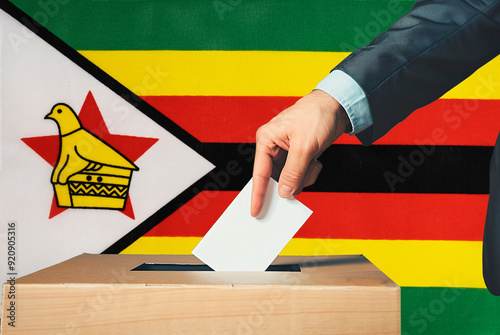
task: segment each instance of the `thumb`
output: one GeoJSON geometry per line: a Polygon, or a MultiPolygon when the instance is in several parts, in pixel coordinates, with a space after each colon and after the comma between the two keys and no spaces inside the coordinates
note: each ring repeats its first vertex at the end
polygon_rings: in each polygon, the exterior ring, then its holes
{"type": "Polygon", "coordinates": [[[305,176],[312,158],[312,154],[306,150],[302,150],[290,147],[284,167],[280,174],[278,192],[281,197],[286,198],[299,193],[303,188],[305,176]]]}

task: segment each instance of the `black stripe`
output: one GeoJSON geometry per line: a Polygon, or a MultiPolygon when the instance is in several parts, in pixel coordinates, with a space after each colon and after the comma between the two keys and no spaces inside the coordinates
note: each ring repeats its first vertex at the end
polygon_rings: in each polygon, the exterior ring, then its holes
{"type": "MultiPolygon", "coordinates": [[[[365,147],[357,145],[333,145],[319,157],[324,166],[323,170],[315,184],[305,189],[306,192],[319,192],[420,193],[488,194],[489,161],[494,147],[470,146],[439,146],[422,148],[417,146],[389,146],[385,145],[365,147]],[[402,181],[395,182],[392,189],[387,179],[389,175],[402,181]]],[[[240,191],[252,176],[255,145],[246,143],[201,143],[196,147],[199,152],[216,166],[214,170],[182,193],[114,244],[104,251],[104,253],[118,253],[137,240],[202,190],[240,191]]]]}
{"type": "MultiPolygon", "coordinates": [[[[436,146],[432,147],[381,145],[366,147],[355,145],[332,145],[319,159],[324,165],[323,170],[315,184],[305,191],[324,192],[365,192],[386,193],[390,192],[405,193],[443,193],[488,194],[488,175],[490,158],[494,147],[474,146],[436,146]]],[[[208,175],[212,183],[208,189],[213,189],[215,183],[222,190],[240,190],[251,177],[253,165],[254,144],[204,143],[201,147],[201,152],[218,167],[208,175]]]]}

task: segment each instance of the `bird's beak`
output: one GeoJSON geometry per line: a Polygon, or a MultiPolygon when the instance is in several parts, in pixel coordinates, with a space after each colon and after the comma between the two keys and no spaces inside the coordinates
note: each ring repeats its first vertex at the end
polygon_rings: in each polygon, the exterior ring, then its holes
{"type": "Polygon", "coordinates": [[[52,111],[43,118],[45,119],[53,119],[52,115],[52,111]]]}

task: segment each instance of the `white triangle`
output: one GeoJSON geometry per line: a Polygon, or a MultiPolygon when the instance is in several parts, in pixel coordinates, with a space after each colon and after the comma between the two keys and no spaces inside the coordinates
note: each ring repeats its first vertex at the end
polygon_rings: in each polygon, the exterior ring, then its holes
{"type": "MultiPolygon", "coordinates": [[[[7,250],[6,239],[8,222],[16,222],[16,271],[19,277],[85,252],[100,253],[134,228],[211,170],[214,166],[194,151],[51,46],[6,13],[0,11],[0,54],[1,68],[0,85],[1,153],[2,165],[0,175],[0,229],[1,241],[0,250],[7,250]],[[160,139],[134,163],[141,169],[133,174],[130,195],[135,215],[135,221],[115,210],[69,209],[51,219],[49,215],[53,194],[50,178],[53,168],[23,142],[21,138],[59,134],[56,125],[52,120],[44,119],[54,104],[60,102],[68,104],[78,113],[89,91],[91,91],[111,133],[115,134],[156,138],[160,139]]],[[[7,257],[1,257],[0,268],[6,269],[7,257]]]]}

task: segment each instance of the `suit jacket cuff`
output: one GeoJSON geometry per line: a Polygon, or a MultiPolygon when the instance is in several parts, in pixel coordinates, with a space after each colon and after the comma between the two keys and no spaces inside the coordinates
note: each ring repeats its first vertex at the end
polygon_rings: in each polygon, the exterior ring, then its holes
{"type": "Polygon", "coordinates": [[[351,129],[350,135],[357,134],[373,124],[368,101],[364,92],[360,85],[344,72],[339,70],[334,70],[315,87],[327,93],[337,100],[345,110],[350,120],[352,128],[351,129]]]}

